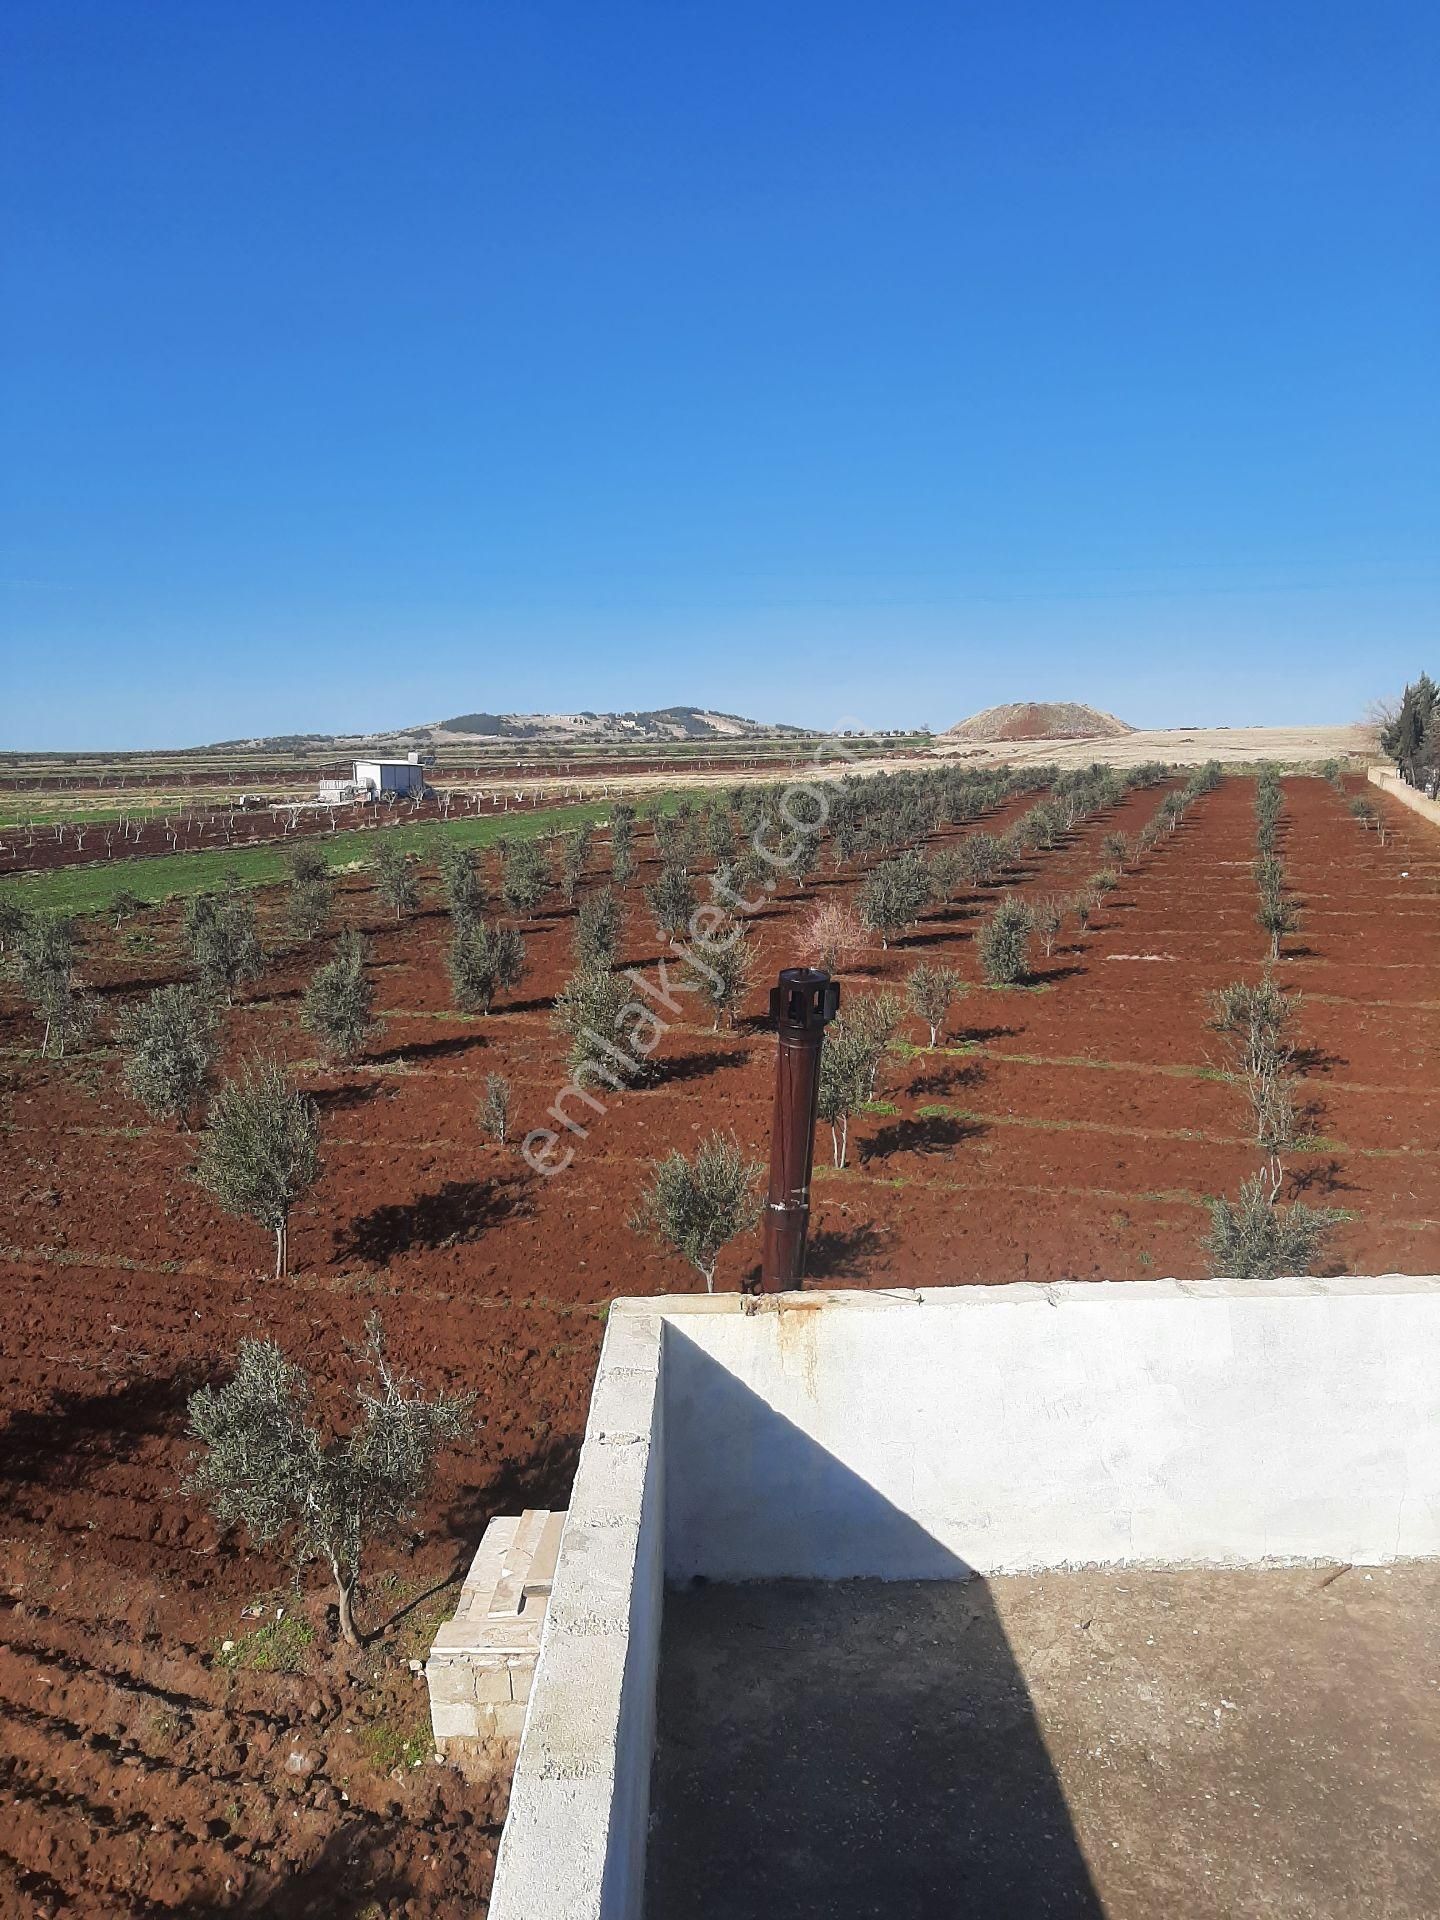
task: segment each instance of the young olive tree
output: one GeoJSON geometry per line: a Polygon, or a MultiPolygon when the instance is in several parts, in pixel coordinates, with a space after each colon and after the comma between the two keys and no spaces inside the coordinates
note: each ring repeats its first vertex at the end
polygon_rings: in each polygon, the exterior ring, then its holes
{"type": "Polygon", "coordinates": [[[848,1011],[826,1031],[821,1051],[817,1107],[818,1117],[830,1125],[835,1167],[843,1169],[847,1161],[850,1117],[869,1101],[885,1044],[876,1031],[848,1011]]]}
{"type": "Polygon", "coordinates": [[[47,1056],[52,1039],[58,1041],[57,1055],[63,1057],[67,1044],[82,1042],[94,1025],[96,1009],[93,999],[78,988],[75,971],[79,951],[74,918],[50,913],[23,915],[14,936],[15,966],[21,989],[43,1027],[41,1056],[47,1056]]]}
{"type": "Polygon", "coordinates": [[[857,905],[864,924],[881,937],[882,948],[888,948],[890,940],[918,919],[931,897],[931,877],[925,862],[915,854],[903,854],[873,867],[859,890],[857,905]]]}
{"type": "Polygon", "coordinates": [[[0,956],[14,948],[29,919],[26,910],[10,891],[0,893],[0,956]]]}
{"type": "MultiPolygon", "coordinates": [[[[142,909],[144,904],[134,892],[127,888],[119,891],[111,900],[109,911],[113,916],[113,925],[118,930],[123,923],[135,917],[142,909]]],[[[4,939],[0,937],[0,951],[3,951],[4,939]]]]}
{"type": "Polygon", "coordinates": [[[526,839],[514,842],[504,856],[501,878],[501,894],[506,909],[517,918],[532,918],[544,898],[549,884],[544,858],[535,840],[526,839]]]}
{"type": "Polygon", "coordinates": [[[607,884],[595,889],[580,903],[572,934],[572,945],[577,963],[583,968],[613,966],[618,953],[623,929],[624,914],[622,904],[607,884]]]}
{"type": "Polygon", "coordinates": [[[591,829],[587,826],[563,836],[561,854],[560,883],[566,905],[574,905],[578,888],[585,875],[593,837],[591,829]]]}
{"type": "Polygon", "coordinates": [[[695,889],[687,873],[679,866],[665,865],[653,885],[645,888],[645,897],[660,937],[679,939],[684,937],[697,904],[695,889]]]}
{"type": "Polygon", "coordinates": [[[477,918],[485,903],[485,889],[472,849],[456,841],[442,841],[439,851],[438,864],[442,890],[450,916],[457,923],[477,918]]]}
{"type": "Polygon", "coordinates": [[[1262,1279],[1308,1275],[1337,1223],[1334,1214],[1297,1203],[1277,1205],[1271,1185],[1263,1169],[1242,1184],[1237,1203],[1221,1197],[1210,1202],[1211,1228],[1203,1243],[1218,1278],[1262,1279]]]}
{"type": "Polygon", "coordinates": [[[712,1293],[719,1254],[736,1236],[754,1226],[760,1214],[759,1190],[763,1169],[758,1162],[747,1161],[735,1137],[714,1132],[700,1143],[692,1159],[675,1150],[654,1165],[651,1178],[630,1225],[688,1261],[704,1279],[707,1291],[712,1293]]]}
{"type": "Polygon", "coordinates": [[[461,1438],[469,1425],[470,1397],[441,1393],[428,1400],[388,1364],[379,1316],[371,1315],[366,1324],[368,1354],[375,1382],[356,1388],[358,1416],[345,1432],[323,1433],[312,1421],[313,1390],[305,1374],[271,1341],[246,1339],[241,1344],[232,1376],[223,1386],[202,1388],[189,1399],[190,1431],[204,1449],[185,1483],[185,1492],[208,1501],[222,1525],[241,1524],[261,1549],[287,1536],[298,1565],[320,1560],[328,1565],[336,1587],[340,1632],[352,1648],[363,1644],[354,1613],[365,1556],[375,1543],[410,1522],[429,1482],[440,1446],[461,1438]]]}
{"type": "Polygon", "coordinates": [[[375,872],[375,889],[383,903],[391,909],[397,922],[403,914],[413,912],[419,904],[419,888],[414,860],[393,839],[382,837],[377,848],[374,864],[375,872]]]}
{"type": "Polygon", "coordinates": [[[374,987],[365,971],[365,944],[359,932],[352,928],[342,934],[333,958],[316,970],[302,997],[300,1020],[302,1027],[316,1039],[327,1058],[348,1062],[358,1057],[376,1024],[373,1017],[374,987]]]}
{"type": "Polygon", "coordinates": [[[629,982],[606,967],[579,967],[555,998],[552,1018],[554,1026],[567,1039],[567,1065],[578,1076],[589,1066],[606,1077],[638,1082],[652,1077],[648,1054],[636,1058],[625,1050],[625,1017],[634,1000],[634,991],[629,982]]]}
{"type": "Polygon", "coordinates": [[[1023,981],[1029,970],[1030,915],[1025,905],[1012,894],[1001,901],[982,928],[979,937],[979,950],[982,968],[988,983],[997,986],[1011,985],[1023,981]]]}
{"type": "Polygon", "coordinates": [[[501,924],[490,925],[478,919],[457,921],[447,963],[456,1007],[463,1012],[490,1013],[497,992],[517,985],[525,970],[525,944],[517,928],[501,924]]]}
{"type": "Polygon", "coordinates": [[[217,1052],[217,1026],[212,1006],[191,986],[180,984],[155,989],[145,1000],[127,1007],[121,1014],[118,1036],[124,1057],[124,1078],[129,1091],[150,1115],[188,1127],[188,1117],[209,1083],[217,1052]]]}
{"type": "Polygon", "coordinates": [[[487,1075],[477,1117],[481,1128],[502,1146],[506,1143],[511,1123],[512,1105],[512,1092],[509,1081],[495,1072],[487,1075]]]}
{"type": "Polygon", "coordinates": [[[221,894],[199,894],[188,900],[183,924],[202,990],[211,995],[222,995],[231,1003],[237,986],[260,977],[265,959],[258,936],[254,902],[231,883],[221,894]]]}
{"type": "Polygon", "coordinates": [[[275,1234],[277,1279],[288,1270],[288,1217],[297,1201],[320,1174],[318,1115],[314,1103],[290,1086],[284,1068],[275,1060],[255,1059],[237,1080],[224,1083],[210,1108],[194,1179],[214,1196],[227,1213],[253,1219],[275,1234]]]}
{"type": "Polygon", "coordinates": [[[906,997],[910,1011],[928,1026],[930,1049],[934,1049],[954,1002],[963,991],[963,984],[957,971],[951,968],[922,962],[911,971],[906,984],[906,997]]]}
{"type": "Polygon", "coordinates": [[[714,1028],[718,1032],[723,1014],[731,1027],[735,1027],[739,1008],[754,981],[756,964],[754,952],[740,924],[733,921],[723,929],[717,929],[698,949],[700,993],[714,1011],[714,1028]]]}
{"type": "Polygon", "coordinates": [[[1029,909],[1032,932],[1040,939],[1046,959],[1051,958],[1064,923],[1068,905],[1062,896],[1051,894],[1039,897],[1029,909]]]}

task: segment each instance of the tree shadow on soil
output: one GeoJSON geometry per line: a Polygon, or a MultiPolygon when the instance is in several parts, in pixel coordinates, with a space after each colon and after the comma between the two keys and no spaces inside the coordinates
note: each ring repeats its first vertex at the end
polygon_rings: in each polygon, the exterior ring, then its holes
{"type": "Polygon", "coordinates": [[[1291,1062],[1298,1073],[1325,1075],[1338,1068],[1344,1068],[1350,1065],[1347,1058],[1321,1048],[1300,1046],[1296,1049],[1291,1062]]]}
{"type": "Polygon", "coordinates": [[[272,1869],[237,1898],[225,1893],[203,1894],[165,1910],[177,1920],[221,1920],[222,1916],[266,1916],[266,1920],[367,1920],[377,1913],[398,1913],[417,1891],[411,1876],[395,1867],[384,1820],[351,1818],[328,1838],[317,1859],[309,1867],[272,1869]]]}
{"type": "Polygon", "coordinates": [[[862,1165],[901,1152],[940,1153],[985,1134],[991,1129],[984,1123],[947,1114],[903,1119],[881,1128],[870,1138],[859,1143],[859,1159],[862,1165]]]}
{"type": "Polygon", "coordinates": [[[839,1276],[852,1277],[864,1262],[889,1250],[891,1239],[890,1231],[871,1222],[862,1222],[850,1226],[821,1228],[811,1233],[808,1239],[805,1264],[805,1280],[810,1281],[839,1276]]]}
{"type": "Polygon", "coordinates": [[[909,1091],[914,1095],[947,1096],[962,1090],[973,1089],[984,1083],[989,1070],[983,1061],[943,1062],[911,1081],[909,1091]]]}
{"type": "Polygon", "coordinates": [[[656,1084],[667,1086],[687,1084],[721,1070],[746,1064],[750,1058],[749,1050],[741,1048],[712,1048],[707,1051],[678,1057],[663,1064],[656,1084]]]}
{"type": "Polygon", "coordinates": [[[308,1096],[322,1115],[352,1110],[386,1097],[387,1090],[376,1084],[352,1084],[311,1090],[308,1096]]]}
{"type": "Polygon", "coordinates": [[[414,1043],[402,1043],[373,1052],[370,1057],[372,1064],[377,1064],[440,1059],[459,1056],[488,1045],[485,1035],[477,1033],[442,1038],[414,1043]]]}
{"type": "Polygon", "coordinates": [[[1023,1027],[999,1024],[977,1025],[961,1028],[951,1036],[951,1045],[982,1045],[1001,1038],[1017,1037],[1025,1031],[1023,1027]]]}
{"type": "Polygon", "coordinates": [[[432,1250],[471,1243],[494,1226],[529,1213],[531,1178],[517,1175],[494,1181],[446,1181],[441,1187],[410,1202],[382,1205],[354,1221],[342,1245],[337,1250],[342,1257],[382,1262],[408,1250],[420,1248],[432,1250]]]}
{"type": "Polygon", "coordinates": [[[567,1508],[579,1459],[581,1434],[559,1435],[535,1446],[530,1452],[498,1464],[488,1480],[459,1494],[446,1508],[441,1532],[457,1544],[457,1559],[450,1578],[466,1573],[491,1518],[498,1514],[515,1514],[529,1509],[557,1511],[567,1508]]]}
{"type": "Polygon", "coordinates": [[[53,1390],[45,1408],[12,1413],[0,1437],[0,1513],[18,1501],[24,1488],[65,1491],[86,1485],[100,1468],[130,1459],[152,1439],[177,1435],[183,1428],[188,1398],[204,1381],[204,1370],[192,1363],[162,1375],[144,1375],[88,1390],[53,1390]]]}
{"type": "Polygon", "coordinates": [[[1303,1168],[1292,1168],[1287,1171],[1291,1193],[1295,1196],[1319,1196],[1327,1198],[1357,1190],[1352,1182],[1344,1178],[1342,1164],[1338,1158],[1331,1157],[1303,1168]]]}

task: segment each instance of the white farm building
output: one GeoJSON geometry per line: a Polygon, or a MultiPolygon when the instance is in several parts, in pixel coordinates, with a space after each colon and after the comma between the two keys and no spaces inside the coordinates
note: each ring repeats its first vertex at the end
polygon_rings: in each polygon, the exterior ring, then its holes
{"type": "Polygon", "coordinates": [[[401,796],[423,792],[425,780],[418,752],[412,752],[404,759],[357,760],[352,768],[354,785],[363,792],[368,790],[374,798],[391,792],[401,796]]]}

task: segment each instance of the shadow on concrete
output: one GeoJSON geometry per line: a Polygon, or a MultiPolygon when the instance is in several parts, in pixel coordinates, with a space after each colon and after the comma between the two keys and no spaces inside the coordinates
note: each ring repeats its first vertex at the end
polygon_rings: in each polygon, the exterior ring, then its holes
{"type": "Polygon", "coordinates": [[[666,1594],[647,1872],[646,1920],[869,1920],[880,1914],[939,1920],[1104,1920],[1102,1909],[1018,1665],[984,1583],[961,1558],[671,1326],[666,1332],[666,1404],[696,1409],[689,1421],[667,1420],[667,1537],[679,1550],[684,1583],[666,1594]],[[737,1437],[726,1449],[685,1446],[682,1428],[737,1437]],[[723,1541],[716,1579],[684,1558],[723,1541]]]}

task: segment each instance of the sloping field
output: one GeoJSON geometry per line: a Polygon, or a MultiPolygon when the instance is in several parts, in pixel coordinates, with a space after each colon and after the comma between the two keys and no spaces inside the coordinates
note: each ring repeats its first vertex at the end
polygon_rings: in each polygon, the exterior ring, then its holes
{"type": "MultiPolygon", "coordinates": [[[[764,965],[738,1032],[686,1014],[665,1039],[660,1083],[610,1100],[563,1175],[544,1181],[478,1131],[474,1110],[487,1072],[511,1079],[521,1129],[539,1123],[566,1078],[549,1002],[569,968],[570,913],[553,910],[528,930],[529,973],[490,1018],[451,1012],[439,910],[397,926],[357,874],[344,882],[344,912],[367,928],[385,1029],[356,1068],[321,1070],[297,1021],[297,995],[325,945],[282,955],[227,1018],[229,1059],[263,1046],[288,1056],[321,1107],[325,1172],[292,1223],[293,1277],[272,1282],[264,1234],[223,1216],[187,1178],[194,1139],[150,1122],[125,1094],[113,1050],[41,1061],[35,1025],[7,984],[0,1005],[0,1407],[0,1787],[0,1913],[125,1916],[227,1914],[466,1917],[483,1910],[502,1801],[429,1762],[423,1683],[410,1672],[491,1512],[565,1503],[608,1297],[682,1288],[688,1276],[626,1227],[649,1159],[718,1125],[764,1155],[775,1041],[757,1025],[769,977],[805,954],[790,886],[756,918],[764,965]],[[377,1308],[404,1368],[479,1392],[483,1427],[449,1458],[418,1534],[365,1599],[367,1625],[401,1617],[364,1655],[345,1661],[318,1581],[296,1593],[278,1560],[243,1552],[178,1490],[186,1465],[185,1397],[250,1335],[273,1334],[331,1390],[351,1377],[345,1349],[377,1308]]],[[[970,986],[939,1049],[908,1021],[840,1171],[821,1131],[811,1274],[832,1284],[876,1285],[1203,1274],[1207,1196],[1234,1191],[1255,1164],[1242,1091],[1223,1077],[1203,993],[1258,971],[1265,939],[1254,921],[1252,782],[1233,778],[1208,795],[1123,878],[1082,935],[1073,920],[1023,989],[981,986],[974,935],[994,896],[961,897],[846,973],[848,995],[900,984],[919,959],[955,965],[970,986]]],[[[1435,1272],[1440,1250],[1440,834],[1384,796],[1388,843],[1362,832],[1330,784],[1287,779],[1282,850],[1306,919],[1278,968],[1282,984],[1300,990],[1307,1142],[1291,1166],[1291,1191],[1344,1212],[1332,1253],[1349,1270],[1435,1272]]],[[[86,972],[108,1009],[184,971],[174,907],[149,911],[119,933],[94,921],[86,972]]],[[[1073,891],[1102,864],[1100,840],[1117,828],[1133,836],[1164,795],[1138,789],[1011,876],[1022,896],[1073,891]]],[[[625,959],[655,979],[656,940],[633,889],[625,959]]],[[[719,1285],[733,1288],[758,1260],[753,1238],[723,1256],[719,1285]]],[[[849,896],[857,875],[828,865],[811,895],[849,896]]],[[[978,824],[994,831],[1029,803],[1015,799],[978,824]]],[[[268,892],[265,913],[277,945],[284,899],[268,892]]]]}
{"type": "Polygon", "coordinates": [[[1332,759],[1357,762],[1377,757],[1374,730],[1366,725],[1130,730],[1115,738],[1062,740],[1052,739],[957,742],[952,734],[938,737],[936,747],[948,757],[961,757],[967,764],[1083,766],[1097,759],[1123,769],[1155,760],[1189,766],[1216,760],[1228,765],[1273,761],[1282,766],[1310,766],[1332,759]]]}

